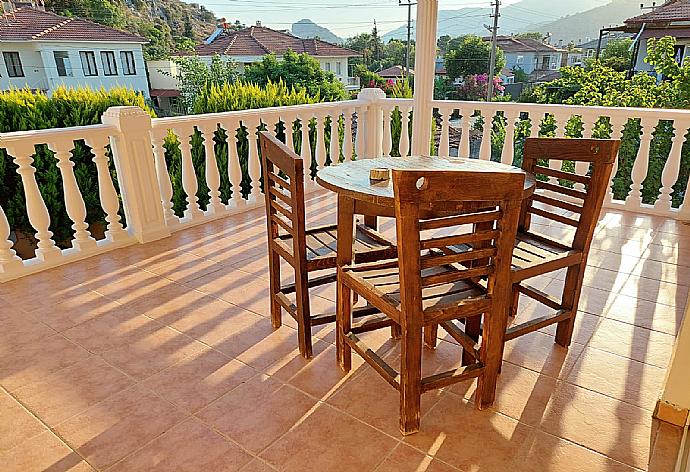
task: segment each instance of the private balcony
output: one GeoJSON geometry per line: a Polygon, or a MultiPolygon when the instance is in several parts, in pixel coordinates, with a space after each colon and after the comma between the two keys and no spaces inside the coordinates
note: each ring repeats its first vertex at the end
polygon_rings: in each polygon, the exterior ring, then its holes
{"type": "MultiPolygon", "coordinates": [[[[23,259],[12,249],[14,229],[0,212],[0,417],[0,463],[3,471],[169,470],[328,471],[673,471],[684,430],[652,417],[668,377],[681,369],[686,379],[688,359],[673,359],[674,343],[679,339],[690,286],[690,227],[681,222],[690,209],[675,186],[682,179],[681,152],[690,114],[682,111],[587,108],[500,103],[434,102],[437,115],[435,153],[516,162],[520,126],[528,121],[535,136],[544,117],[554,120],[556,136],[571,133],[565,123],[581,120],[581,135],[591,136],[602,116],[610,122],[614,138],[637,118],[642,127],[629,170],[631,190],[622,197],[613,189],[595,232],[573,344],[568,350],[555,344],[551,328],[508,342],[495,405],[485,412],[473,409],[473,381],[424,394],[420,432],[404,438],[398,432],[398,394],[355,355],[353,371],[345,377],[336,365],[333,325],[313,330],[315,358],[307,361],[298,354],[295,324],[287,315],[281,328],[273,330],[270,320],[265,219],[256,141],[229,138],[220,130],[256,129],[262,124],[293,123],[295,131],[289,143],[318,168],[354,157],[409,154],[412,100],[386,100],[367,90],[355,101],[152,120],[134,108],[109,109],[100,126],[1,134],[0,141],[20,173],[28,218],[36,234],[36,256],[23,259]],[[73,224],[74,235],[68,247],[50,234],[51,210],[38,189],[33,157],[39,144],[54,151],[64,189],[65,210],[73,224]],[[91,148],[98,177],[99,201],[107,223],[103,234],[90,233],[85,202],[72,168],[71,151],[81,139],[91,148]],[[658,193],[652,202],[644,191],[656,127],[661,121],[674,127],[658,193]],[[499,116],[505,121],[505,139],[492,147],[492,129],[484,124],[499,116]],[[165,144],[172,132],[179,138],[179,161],[166,160],[165,144]],[[177,192],[185,193],[184,208],[174,206],[177,192]],[[207,203],[198,201],[198,188],[208,189],[207,203]],[[315,132],[298,124],[316,122],[315,132]],[[223,193],[226,185],[243,191],[223,193]]],[[[335,196],[309,183],[306,219],[313,225],[336,220],[335,196]]],[[[445,337],[435,351],[425,350],[423,364],[427,374],[459,366],[462,347],[445,337]]],[[[366,342],[388,361],[399,355],[398,345],[385,330],[365,335],[366,342]]],[[[333,286],[313,292],[312,311],[333,310],[335,297],[333,286]]],[[[562,273],[533,284],[548,293],[559,294],[562,273]]],[[[539,305],[526,303],[515,321],[521,322],[543,314],[539,305]]],[[[544,233],[556,238],[567,236],[567,229],[534,221],[544,233]]],[[[394,238],[394,222],[384,219],[381,231],[394,238]]]]}

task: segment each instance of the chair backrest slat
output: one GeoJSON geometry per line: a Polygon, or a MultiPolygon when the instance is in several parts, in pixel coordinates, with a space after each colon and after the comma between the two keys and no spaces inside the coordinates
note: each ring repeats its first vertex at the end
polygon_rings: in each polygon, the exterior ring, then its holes
{"type": "Polygon", "coordinates": [[[552,221],[576,228],[571,248],[581,250],[589,247],[601,210],[614,163],[620,146],[620,140],[562,138],[528,138],[525,142],[522,169],[533,174],[538,178],[536,194],[523,203],[520,220],[520,230],[529,230],[532,214],[552,221]],[[551,161],[562,163],[567,162],[569,170],[549,168],[551,161]],[[580,168],[577,163],[585,164],[586,171],[584,175],[575,171],[580,168]]]}
{"type": "Polygon", "coordinates": [[[267,222],[269,229],[269,238],[273,240],[277,239],[281,228],[292,236],[294,260],[296,264],[306,264],[306,236],[305,231],[306,221],[304,190],[304,167],[302,158],[296,154],[269,132],[263,131],[260,135],[260,143],[267,222]]]}
{"type": "Polygon", "coordinates": [[[510,278],[510,263],[522,199],[525,175],[521,172],[461,172],[453,171],[393,170],[393,180],[396,204],[396,220],[401,288],[402,312],[409,316],[422,310],[421,291],[423,287],[450,284],[460,281],[475,282],[477,278],[487,277],[489,294],[496,290],[509,290],[510,278]],[[463,246],[462,253],[448,249],[452,246],[463,246]],[[448,213],[450,207],[455,209],[454,213],[448,213]]]}

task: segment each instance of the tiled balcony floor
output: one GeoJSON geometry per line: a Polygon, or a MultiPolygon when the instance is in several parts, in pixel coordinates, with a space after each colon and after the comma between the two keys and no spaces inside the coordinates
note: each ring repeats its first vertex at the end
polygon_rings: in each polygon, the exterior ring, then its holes
{"type": "MultiPolygon", "coordinates": [[[[480,413],[471,406],[472,382],[424,395],[421,433],[403,439],[397,431],[397,393],[355,356],[355,370],[344,378],[335,364],[332,326],[314,331],[315,358],[308,362],[298,356],[294,321],[284,317],[285,326],[274,332],[269,322],[264,210],[259,209],[178,232],[164,241],[126,248],[0,286],[0,462],[2,471],[170,470],[207,471],[508,471],[671,471],[671,452],[681,432],[662,425],[663,440],[655,441],[660,427],[651,416],[688,295],[690,280],[690,228],[669,220],[612,211],[603,215],[592,251],[573,345],[567,350],[554,345],[551,329],[509,342],[495,408],[480,413]]],[[[425,370],[446,369],[460,361],[460,347],[444,340],[435,352],[425,351],[425,370]]],[[[320,193],[308,202],[310,224],[335,221],[334,198],[320,193]]],[[[366,341],[389,359],[397,356],[397,346],[385,332],[368,334],[366,341]]],[[[315,309],[333,309],[333,289],[325,288],[314,300],[315,309]]],[[[559,277],[538,281],[547,291],[560,288],[559,277]]],[[[525,304],[520,319],[539,314],[535,305],[525,304]]],[[[555,228],[541,228],[557,237],[555,228]]]]}

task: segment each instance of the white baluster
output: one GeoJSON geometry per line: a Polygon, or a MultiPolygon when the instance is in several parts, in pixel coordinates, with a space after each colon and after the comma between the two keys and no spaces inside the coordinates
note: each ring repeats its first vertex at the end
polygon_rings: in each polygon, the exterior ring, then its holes
{"type": "Polygon", "coordinates": [[[649,160],[649,154],[654,130],[655,122],[647,118],[641,118],[642,133],[640,140],[640,146],[634,162],[631,174],[632,183],[630,192],[625,201],[626,205],[629,209],[640,208],[642,203],[642,184],[647,176],[649,160]]]}
{"type": "Polygon", "coordinates": [[[187,207],[184,213],[185,219],[194,220],[202,217],[203,213],[200,209],[198,198],[196,194],[198,190],[198,183],[192,157],[190,138],[193,132],[192,128],[174,128],[174,131],[178,137],[180,147],[181,155],[182,185],[184,190],[187,195],[187,207]]]}
{"type": "Polygon", "coordinates": [[[86,144],[91,148],[94,155],[93,160],[96,166],[98,182],[99,196],[101,207],[106,215],[107,228],[105,233],[106,239],[116,242],[127,238],[128,234],[123,228],[120,215],[118,213],[120,206],[119,200],[110,172],[109,163],[109,159],[106,153],[106,147],[109,142],[108,136],[103,135],[95,137],[89,137],[85,138],[86,144]]]}
{"type": "Polygon", "coordinates": [[[512,165],[514,158],[514,138],[516,121],[519,116],[519,112],[509,111],[505,111],[504,114],[506,122],[505,133],[505,139],[503,145],[501,157],[501,162],[508,165],[512,165]]]}
{"type": "Polygon", "coordinates": [[[232,121],[223,123],[223,126],[226,131],[228,150],[228,168],[227,170],[232,189],[231,197],[229,203],[236,207],[246,205],[246,201],[243,197],[242,192],[242,182],[243,176],[237,148],[237,139],[236,135],[239,127],[239,123],[236,119],[232,121]]]}
{"type": "Polygon", "coordinates": [[[365,119],[365,113],[363,108],[357,109],[357,114],[355,142],[355,152],[357,156],[357,159],[361,159],[365,158],[365,143],[364,139],[366,133],[364,128],[366,120],[365,119]]]}
{"type": "Polygon", "coordinates": [[[480,148],[479,158],[482,160],[487,160],[487,161],[491,159],[492,146],[491,139],[491,133],[493,125],[493,114],[489,111],[485,111],[481,113],[484,120],[482,135],[482,138],[480,148]]]}
{"type": "MultiPolygon", "coordinates": [[[[628,118],[621,116],[616,117],[611,117],[610,121],[612,129],[611,135],[611,139],[622,139],[622,138],[628,118]]],[[[619,156],[617,155],[614,163],[609,184],[609,191],[606,196],[606,202],[609,203],[614,200],[613,187],[613,181],[617,173],[619,161],[619,156]]]]}
{"type": "Polygon", "coordinates": [[[300,114],[299,118],[301,122],[301,146],[300,155],[303,159],[305,168],[305,172],[311,168],[311,163],[312,159],[311,152],[311,146],[309,136],[309,123],[311,116],[306,114],[300,114]]]}
{"type": "Polygon", "coordinates": [[[320,114],[315,117],[316,123],[315,130],[316,128],[316,153],[317,171],[324,168],[326,161],[326,151],[327,153],[325,142],[325,125],[324,127],[325,115],[320,114]]]}
{"type": "Polygon", "coordinates": [[[655,209],[663,211],[670,211],[672,206],[672,200],[673,186],[678,179],[680,169],[682,149],[690,126],[690,120],[684,120],[678,119],[673,122],[674,130],[674,135],[670,152],[662,173],[661,180],[662,187],[659,198],[655,204],[655,209]]]}
{"type": "Polygon", "coordinates": [[[258,151],[257,138],[256,132],[260,122],[255,118],[249,118],[245,124],[247,128],[248,152],[248,169],[251,182],[250,200],[254,202],[258,202],[263,198],[261,192],[261,185],[260,181],[261,177],[261,169],[258,151]]]}
{"type": "Polygon", "coordinates": [[[382,107],[382,112],[383,116],[382,120],[383,122],[382,151],[382,156],[390,156],[392,147],[391,123],[393,110],[387,107],[382,107]]]}
{"type": "Polygon", "coordinates": [[[12,248],[13,244],[10,240],[10,236],[11,230],[4,211],[0,206],[0,274],[11,274],[16,273],[23,268],[23,262],[12,248]]]}
{"type": "Polygon", "coordinates": [[[24,191],[29,222],[36,231],[37,246],[36,255],[42,262],[52,260],[60,256],[61,252],[52,239],[53,233],[49,230],[50,222],[50,216],[46,205],[40,192],[35,176],[35,169],[32,164],[35,151],[33,143],[24,143],[7,146],[7,152],[14,157],[13,161],[18,167],[17,171],[21,178],[24,191]]]}
{"type": "MultiPolygon", "coordinates": [[[[583,114],[581,118],[583,125],[583,138],[587,139],[591,139],[596,122],[598,118],[596,115],[583,114]]],[[[586,175],[589,169],[589,163],[587,162],[579,161],[575,163],[575,173],[579,175],[586,175]]],[[[582,191],[585,191],[585,185],[581,183],[574,183],[574,189],[582,191]]]]}
{"type": "MultiPolygon", "coordinates": [[[[567,115],[559,114],[555,114],[553,115],[555,127],[555,136],[559,138],[565,137],[565,129],[567,122],[567,115]],[[559,126],[560,123],[563,126],[559,126]]],[[[548,164],[548,168],[556,170],[562,170],[563,164],[561,160],[553,159],[549,159],[548,164]]],[[[559,183],[557,178],[553,177],[549,177],[549,183],[556,185],[559,183]]]]}
{"type": "Polygon", "coordinates": [[[466,109],[459,110],[462,114],[461,119],[461,139],[459,145],[458,157],[466,158],[470,157],[471,151],[470,137],[471,127],[471,120],[472,110],[466,109]]]}
{"type": "Polygon", "coordinates": [[[295,147],[293,132],[293,127],[296,120],[296,116],[291,115],[288,117],[281,117],[282,122],[283,121],[285,129],[286,144],[290,150],[294,151],[295,147]]]}
{"type": "Polygon", "coordinates": [[[566,136],[567,126],[569,120],[571,116],[569,114],[559,113],[554,113],[554,119],[556,128],[555,129],[555,137],[562,138],[566,136]]]}
{"type": "Polygon", "coordinates": [[[166,223],[169,227],[173,227],[179,224],[179,218],[174,214],[172,201],[173,197],[173,189],[165,157],[164,141],[167,134],[167,130],[160,130],[159,134],[154,132],[152,137],[155,160],[156,172],[164,215],[166,223]]]}
{"type": "Polygon", "coordinates": [[[411,148],[411,139],[409,129],[410,119],[410,115],[411,109],[408,107],[400,107],[402,128],[401,130],[400,147],[400,153],[402,157],[409,156],[411,148]]]}
{"type": "Polygon", "coordinates": [[[54,152],[57,160],[57,166],[60,171],[62,179],[64,193],[65,211],[74,224],[70,227],[74,230],[74,238],[72,242],[72,246],[80,251],[92,249],[96,247],[96,241],[90,234],[86,220],[87,213],[85,204],[74,173],[74,164],[70,158],[74,143],[72,140],[47,143],[49,148],[54,152]]]}
{"type": "Polygon", "coordinates": [[[438,157],[450,157],[450,142],[449,134],[450,122],[450,116],[453,110],[451,109],[440,110],[439,108],[439,112],[441,115],[441,129],[439,146],[438,153],[438,157]]]}
{"type": "Polygon", "coordinates": [[[332,113],[331,118],[330,151],[331,165],[338,165],[340,161],[340,143],[339,128],[340,114],[332,113]]]}
{"type": "Polygon", "coordinates": [[[541,118],[535,113],[529,112],[529,119],[531,124],[530,129],[530,137],[536,138],[540,136],[542,118],[541,118]]]}
{"type": "Polygon", "coordinates": [[[353,151],[353,134],[352,130],[353,122],[352,124],[353,109],[349,108],[345,110],[344,117],[344,133],[343,148],[344,162],[352,161],[353,151]]]}
{"type": "Polygon", "coordinates": [[[200,127],[201,134],[204,140],[205,160],[205,177],[206,183],[209,188],[209,196],[210,200],[207,210],[209,214],[217,214],[223,212],[225,208],[220,199],[220,190],[221,180],[215,153],[215,144],[214,137],[217,126],[208,124],[200,127]]]}

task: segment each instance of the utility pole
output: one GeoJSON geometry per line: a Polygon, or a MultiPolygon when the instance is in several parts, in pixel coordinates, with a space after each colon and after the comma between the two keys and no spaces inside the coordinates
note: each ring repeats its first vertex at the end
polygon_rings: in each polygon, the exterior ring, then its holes
{"type": "Polygon", "coordinates": [[[411,45],[411,33],[412,11],[412,6],[416,5],[417,3],[410,0],[405,1],[403,0],[398,0],[400,6],[408,6],[407,31],[407,36],[405,64],[405,79],[409,82],[410,61],[411,45]]]}
{"type": "Polygon", "coordinates": [[[497,41],[497,33],[500,14],[500,0],[495,0],[495,4],[491,3],[495,8],[494,12],[492,16],[493,20],[493,27],[490,29],[492,34],[491,38],[492,46],[490,58],[490,63],[488,77],[488,86],[487,101],[492,102],[494,91],[494,70],[496,63],[497,41]]]}

